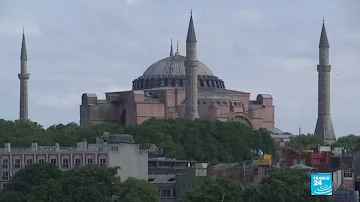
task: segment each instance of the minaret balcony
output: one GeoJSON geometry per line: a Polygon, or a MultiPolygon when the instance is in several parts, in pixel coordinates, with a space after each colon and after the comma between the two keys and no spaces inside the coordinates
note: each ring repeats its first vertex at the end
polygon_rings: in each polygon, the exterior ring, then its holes
{"type": "Polygon", "coordinates": [[[18,78],[21,80],[28,80],[30,76],[30,73],[20,73],[19,75],[18,73],[18,78]]]}
{"type": "Polygon", "coordinates": [[[320,72],[330,72],[331,70],[331,65],[318,65],[317,67],[317,71],[320,72]]]}

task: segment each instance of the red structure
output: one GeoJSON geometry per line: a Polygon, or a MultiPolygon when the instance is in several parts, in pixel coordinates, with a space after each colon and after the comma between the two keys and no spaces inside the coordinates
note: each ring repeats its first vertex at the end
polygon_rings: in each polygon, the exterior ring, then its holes
{"type": "Polygon", "coordinates": [[[277,158],[273,158],[273,165],[280,163],[281,166],[289,167],[298,164],[305,164],[303,165],[319,168],[328,168],[330,164],[330,154],[328,153],[317,153],[303,152],[292,148],[287,146],[285,146],[279,148],[279,152],[280,154],[277,158]]]}

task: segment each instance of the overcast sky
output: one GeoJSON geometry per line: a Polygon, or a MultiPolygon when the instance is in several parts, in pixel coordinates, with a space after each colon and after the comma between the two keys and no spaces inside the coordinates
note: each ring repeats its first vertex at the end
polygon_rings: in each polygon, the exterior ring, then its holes
{"type": "Polygon", "coordinates": [[[359,134],[360,90],[359,74],[360,70],[360,29],[359,18],[360,2],[353,0],[304,0],[300,1],[278,0],[236,1],[200,0],[52,0],[0,0],[0,98],[0,117],[13,120],[18,118],[19,98],[19,82],[17,75],[20,70],[19,60],[22,28],[24,25],[27,39],[29,71],[31,75],[29,82],[29,118],[45,126],[79,120],[79,108],[82,92],[94,92],[104,98],[104,92],[130,89],[133,80],[142,74],[149,65],[169,55],[169,40],[180,41],[180,50],[185,53],[184,49],[190,10],[193,9],[195,27],[198,40],[198,58],[204,63],[219,77],[224,80],[228,89],[250,92],[254,99],[258,93],[273,94],[276,109],[276,126],[285,131],[297,133],[300,125],[304,133],[313,133],[317,116],[317,81],[318,45],[323,15],[330,43],[332,117],[337,137],[350,133],[359,134]]]}

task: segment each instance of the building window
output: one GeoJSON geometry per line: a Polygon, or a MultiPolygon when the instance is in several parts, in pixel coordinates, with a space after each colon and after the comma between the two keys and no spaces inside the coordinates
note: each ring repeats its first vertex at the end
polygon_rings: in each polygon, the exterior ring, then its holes
{"type": "Polygon", "coordinates": [[[174,194],[173,194],[175,189],[162,189],[161,196],[163,198],[171,198],[175,196],[174,194]]]}
{"type": "Polygon", "coordinates": [[[81,159],[77,158],[75,160],[75,166],[80,166],[81,164],[81,159]]]}
{"type": "Polygon", "coordinates": [[[50,158],[50,163],[55,164],[57,164],[57,159],[53,159],[55,158],[51,159],[50,158]]]}
{"type": "Polygon", "coordinates": [[[92,158],[88,158],[87,160],[87,164],[93,164],[93,159],[92,158]]]}
{"type": "Polygon", "coordinates": [[[104,166],[105,164],[106,166],[106,159],[105,158],[101,158],[100,161],[100,165],[104,166]]]}
{"type": "Polygon", "coordinates": [[[173,198],[176,198],[176,189],[173,189],[173,198]]]}
{"type": "Polygon", "coordinates": [[[33,164],[33,159],[27,159],[26,161],[26,165],[30,165],[33,164]]]}
{"type": "Polygon", "coordinates": [[[38,162],[41,163],[45,163],[45,159],[39,159],[38,162]]]}
{"type": "Polygon", "coordinates": [[[4,171],[3,173],[2,171],[2,180],[6,181],[9,180],[9,172],[8,171],[4,171]]]}
{"type": "Polygon", "coordinates": [[[4,168],[8,168],[9,164],[8,166],[9,162],[9,160],[7,159],[3,159],[2,162],[2,166],[0,167],[4,168]]]}
{"type": "Polygon", "coordinates": [[[111,151],[118,151],[118,147],[111,147],[111,151]]]}
{"type": "Polygon", "coordinates": [[[21,166],[20,159],[15,159],[14,166],[14,168],[20,168],[21,166]]]}
{"type": "Polygon", "coordinates": [[[345,169],[344,174],[344,178],[353,178],[353,172],[349,171],[346,171],[345,169]]]}
{"type": "Polygon", "coordinates": [[[301,162],[302,165],[305,165],[305,159],[302,159],[301,162]]]}
{"type": "Polygon", "coordinates": [[[62,168],[69,168],[69,159],[65,158],[63,159],[62,160],[62,168]]]}

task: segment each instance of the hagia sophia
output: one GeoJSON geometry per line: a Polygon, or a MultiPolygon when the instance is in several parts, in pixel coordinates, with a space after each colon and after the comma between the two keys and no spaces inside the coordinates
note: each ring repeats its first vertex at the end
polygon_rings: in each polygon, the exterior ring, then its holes
{"type": "Polygon", "coordinates": [[[133,124],[140,124],[148,119],[153,118],[161,119],[172,118],[205,119],[226,121],[230,120],[239,121],[256,129],[263,128],[274,128],[275,123],[274,118],[275,109],[272,96],[268,94],[261,94],[257,95],[256,100],[250,100],[250,93],[234,90],[227,89],[224,81],[214,74],[211,69],[197,59],[197,42],[194,24],[192,15],[191,14],[186,41],[186,56],[181,55],[178,49],[174,55],[171,43],[170,56],[160,60],[149,66],[142,75],[132,81],[132,89],[128,91],[118,92],[107,92],[104,100],[98,98],[96,94],[92,93],[84,93],[82,96],[82,102],[80,108],[80,125],[86,125],[104,123],[117,123],[122,125],[133,124]]]}
{"type": "MultiPolygon", "coordinates": [[[[131,124],[140,124],[151,118],[162,119],[172,118],[199,119],[226,121],[237,121],[256,129],[265,128],[273,135],[289,135],[275,127],[275,108],[273,102],[273,97],[269,94],[258,94],[255,100],[250,100],[250,93],[226,88],[224,80],[218,77],[203,63],[197,59],[197,41],[193,17],[191,13],[186,40],[186,55],[182,56],[178,48],[174,54],[172,43],[169,56],[156,62],[148,67],[142,75],[132,81],[132,89],[127,91],[105,93],[105,99],[99,99],[95,93],[84,93],[81,98],[80,113],[80,125],[89,125],[105,123],[115,123],[123,126],[131,124]]],[[[329,52],[330,48],[324,22],[323,20],[319,46],[319,62],[317,66],[318,76],[318,107],[317,120],[314,134],[322,139],[325,144],[332,144],[336,139],[330,112],[330,75],[331,69],[329,52]]],[[[20,59],[21,63],[21,71],[18,75],[20,82],[20,95],[19,120],[24,121],[28,120],[28,81],[30,77],[27,66],[27,54],[25,38],[25,34],[23,33],[20,59]]]]}

